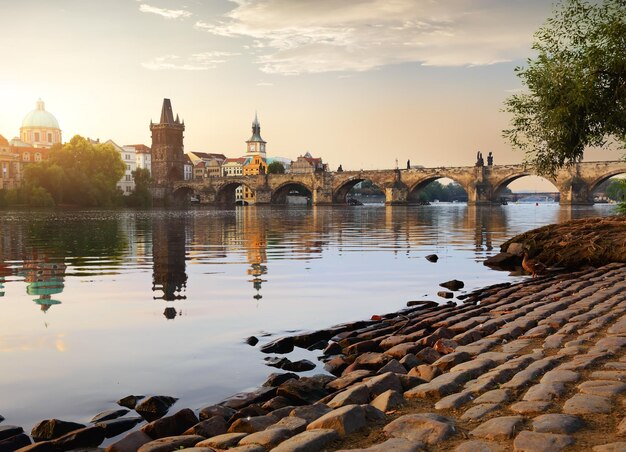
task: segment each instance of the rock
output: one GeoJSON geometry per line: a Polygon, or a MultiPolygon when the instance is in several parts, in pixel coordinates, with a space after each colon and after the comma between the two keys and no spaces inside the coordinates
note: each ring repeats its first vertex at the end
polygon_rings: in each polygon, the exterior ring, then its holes
{"type": "Polygon", "coordinates": [[[271,413],[270,414],[278,419],[282,419],[289,416],[290,412],[296,407],[292,405],[288,406],[271,411],[271,413]]]}
{"type": "Polygon", "coordinates": [[[94,424],[104,429],[105,438],[112,438],[118,435],[131,429],[144,420],[140,417],[131,417],[133,418],[127,418],[113,419],[97,422],[99,423],[94,424]]]}
{"type": "Polygon", "coordinates": [[[297,417],[291,416],[286,416],[279,421],[275,424],[268,427],[268,430],[277,428],[290,430],[291,436],[305,431],[306,427],[308,423],[305,419],[297,417]]]}
{"type": "Polygon", "coordinates": [[[54,445],[52,441],[46,441],[34,443],[24,447],[17,449],[18,452],[59,452],[59,449],[54,445]]]}
{"type": "Polygon", "coordinates": [[[245,342],[249,345],[251,346],[255,346],[259,341],[259,339],[258,338],[254,336],[249,336],[251,337],[246,338],[245,342]]]}
{"type": "Polygon", "coordinates": [[[520,414],[534,414],[543,413],[547,411],[552,405],[550,402],[544,401],[522,401],[511,405],[509,409],[514,412],[520,414]]]}
{"type": "Polygon", "coordinates": [[[334,342],[330,342],[324,349],[322,353],[326,356],[337,355],[341,353],[342,352],[342,348],[341,347],[338,343],[334,342]]]}
{"type": "Polygon", "coordinates": [[[127,409],[111,409],[113,410],[108,410],[101,412],[93,417],[90,422],[93,423],[97,423],[103,421],[119,418],[119,417],[123,416],[130,411],[127,409]]]}
{"type": "Polygon", "coordinates": [[[303,432],[283,442],[273,449],[272,452],[318,452],[324,449],[324,446],[340,437],[334,429],[318,429],[303,432]]]}
{"type": "Polygon", "coordinates": [[[23,433],[19,434],[0,441],[0,451],[8,451],[6,452],[14,451],[27,446],[31,445],[31,440],[27,434],[23,433]]]}
{"type": "Polygon", "coordinates": [[[462,391],[457,393],[449,395],[440,399],[435,405],[435,409],[440,410],[447,410],[452,409],[456,410],[470,401],[474,398],[474,394],[470,391],[462,391]]]}
{"type": "Polygon", "coordinates": [[[41,421],[32,428],[31,435],[35,441],[42,441],[56,439],[72,431],[86,427],[82,424],[54,419],[41,421]]]}
{"type": "Polygon", "coordinates": [[[227,432],[228,426],[225,420],[221,416],[217,415],[209,419],[201,421],[183,432],[183,435],[199,435],[205,438],[207,438],[223,434],[227,432]]]}
{"type": "Polygon", "coordinates": [[[118,405],[131,409],[135,409],[135,407],[139,400],[143,399],[146,396],[140,395],[129,395],[117,401],[118,405]]]}
{"type": "Polygon", "coordinates": [[[609,399],[599,396],[584,394],[577,394],[565,402],[563,406],[563,412],[569,414],[583,414],[606,413],[611,412],[611,404],[609,399]]]}
{"type": "Polygon", "coordinates": [[[442,287],[452,291],[457,291],[463,288],[465,284],[461,281],[454,279],[443,283],[438,284],[442,287]]]}
{"type": "Polygon", "coordinates": [[[436,302],[429,300],[411,300],[406,303],[407,307],[420,306],[425,309],[440,306],[436,302]]]}
{"type": "Polygon", "coordinates": [[[391,360],[377,371],[378,374],[384,374],[382,373],[392,372],[398,374],[406,374],[407,372],[406,368],[395,359],[391,359],[391,360]]]}
{"type": "Polygon", "coordinates": [[[24,432],[23,428],[19,426],[9,425],[3,425],[5,426],[0,426],[0,440],[2,440],[15,436],[24,432]]]}
{"type": "Polygon", "coordinates": [[[268,414],[268,411],[263,408],[257,404],[251,404],[239,410],[229,419],[226,421],[231,425],[235,420],[248,417],[260,416],[264,416],[268,414]]]}
{"type": "Polygon", "coordinates": [[[517,242],[513,242],[511,243],[510,243],[505,251],[510,254],[521,257],[523,257],[524,251],[525,251],[525,247],[523,243],[517,242]]]}
{"type": "Polygon", "coordinates": [[[593,447],[592,450],[594,452],[622,452],[626,450],[626,442],[614,442],[616,443],[611,443],[597,446],[593,447]]]}
{"type": "Polygon", "coordinates": [[[430,262],[435,263],[437,262],[439,258],[438,257],[436,254],[429,254],[431,255],[426,255],[425,258],[427,260],[430,262]]]}
{"type": "Polygon", "coordinates": [[[262,446],[268,450],[272,449],[285,440],[294,435],[290,430],[283,428],[273,428],[250,434],[243,438],[239,443],[239,445],[246,445],[257,444],[262,446]]]}
{"type": "Polygon", "coordinates": [[[162,417],[167,413],[169,409],[178,399],[173,397],[165,396],[151,396],[135,406],[135,411],[142,416],[142,417],[150,422],[162,417]]]}
{"type": "Polygon", "coordinates": [[[333,429],[342,437],[362,429],[366,426],[366,420],[365,411],[360,405],[347,405],[332,411],[324,415],[312,422],[307,426],[307,430],[322,429],[333,429]]]}
{"type": "Polygon", "coordinates": [[[576,432],[584,426],[584,422],[576,416],[561,414],[551,413],[547,414],[541,415],[533,419],[532,423],[534,431],[544,433],[551,433],[568,434],[576,432]]]}
{"type": "Polygon", "coordinates": [[[414,342],[409,342],[407,343],[402,343],[394,346],[384,352],[385,354],[390,356],[396,359],[400,360],[409,354],[415,354],[421,350],[422,346],[414,342]]]}
{"type": "Polygon", "coordinates": [[[524,421],[523,416],[503,416],[488,420],[469,432],[470,436],[476,437],[489,440],[503,440],[511,438],[515,435],[516,431],[520,428],[524,421]]]}
{"type": "Polygon", "coordinates": [[[323,340],[316,342],[305,348],[310,351],[319,350],[325,350],[328,345],[328,341],[326,340],[323,340]]]}
{"type": "Polygon", "coordinates": [[[543,433],[527,431],[523,431],[518,434],[513,443],[515,451],[526,452],[556,452],[564,449],[574,444],[574,439],[570,436],[561,434],[543,433]]]}
{"type": "Polygon", "coordinates": [[[401,358],[399,362],[407,371],[422,364],[422,363],[414,354],[411,353],[407,354],[402,358],[401,358]]]}
{"type": "Polygon", "coordinates": [[[486,259],[483,263],[486,267],[487,266],[498,269],[509,270],[514,270],[516,266],[520,264],[520,260],[519,257],[512,254],[502,252],[497,254],[486,259]]]}
{"type": "Polygon", "coordinates": [[[254,433],[263,430],[279,421],[278,419],[270,415],[264,416],[257,416],[245,418],[238,419],[228,428],[228,433],[254,433]]]}
{"type": "Polygon", "coordinates": [[[288,407],[293,407],[292,401],[282,396],[276,396],[263,404],[261,408],[269,412],[278,409],[288,407]]]}
{"type": "Polygon", "coordinates": [[[415,376],[420,378],[426,381],[426,382],[430,382],[433,378],[443,374],[442,370],[434,365],[422,364],[410,370],[408,374],[410,376],[415,376]]]}
{"type": "Polygon", "coordinates": [[[126,436],[114,443],[113,443],[106,448],[106,452],[134,452],[138,450],[141,446],[149,442],[153,441],[153,439],[143,432],[139,430],[140,431],[135,431],[128,434],[126,436]]]}
{"type": "Polygon", "coordinates": [[[487,415],[499,409],[501,405],[494,403],[484,403],[472,407],[463,414],[460,419],[466,421],[475,421],[479,420],[483,418],[487,415]]]}
{"type": "Polygon", "coordinates": [[[445,440],[456,433],[455,423],[453,419],[435,414],[431,413],[421,413],[419,414],[410,414],[402,416],[386,425],[383,430],[386,436],[391,437],[399,437],[407,440],[430,445],[437,444],[445,440]]]}
{"type": "Polygon", "coordinates": [[[394,373],[389,372],[384,374],[378,375],[367,379],[363,382],[368,388],[372,397],[375,397],[390,389],[395,391],[402,392],[403,390],[402,385],[400,379],[398,375],[394,373]]]}
{"type": "Polygon", "coordinates": [[[444,291],[438,291],[437,293],[437,297],[438,296],[445,299],[450,299],[454,298],[454,294],[452,292],[444,291]]]}
{"type": "Polygon", "coordinates": [[[338,356],[331,359],[324,364],[324,370],[336,376],[340,376],[344,370],[348,367],[349,363],[345,357],[341,356],[338,356]]]}
{"type": "Polygon", "coordinates": [[[373,372],[368,370],[356,370],[349,373],[328,383],[326,386],[326,388],[332,391],[340,390],[359,382],[365,378],[373,375],[373,372]]]}
{"type": "Polygon", "coordinates": [[[1,414],[0,417],[0,423],[4,421],[5,419],[1,414]]]}
{"type": "Polygon", "coordinates": [[[580,373],[569,370],[554,369],[554,370],[549,371],[541,378],[540,383],[552,383],[556,382],[563,383],[574,383],[580,379],[580,373]]]}
{"type": "Polygon", "coordinates": [[[236,412],[234,409],[220,405],[212,405],[201,409],[199,413],[199,419],[202,420],[209,419],[216,415],[220,416],[226,420],[232,417],[236,412]]]}
{"type": "Polygon", "coordinates": [[[491,403],[495,403],[495,404],[507,402],[511,395],[511,391],[507,389],[497,389],[486,392],[477,398],[473,401],[474,404],[491,403]]]}
{"type": "Polygon", "coordinates": [[[280,385],[277,389],[277,395],[285,397],[293,402],[294,405],[302,405],[311,404],[316,402],[327,395],[328,395],[328,392],[320,388],[315,384],[309,380],[300,379],[300,380],[291,379],[280,385]]]}
{"type": "Polygon", "coordinates": [[[441,359],[441,354],[434,349],[430,347],[426,347],[416,353],[416,357],[422,361],[428,364],[432,364],[436,362],[440,357],[441,359]]]}
{"type": "Polygon", "coordinates": [[[269,400],[275,396],[277,392],[276,388],[270,387],[262,387],[255,390],[256,391],[238,393],[233,395],[226,400],[220,403],[220,405],[237,410],[239,410],[253,404],[257,404],[265,402],[269,400]]]}
{"type": "Polygon", "coordinates": [[[57,448],[64,451],[81,448],[97,447],[105,440],[105,432],[103,428],[99,426],[90,426],[70,432],[52,441],[57,448]]]}
{"type": "Polygon", "coordinates": [[[178,436],[199,422],[192,410],[186,408],[172,415],[154,421],[142,427],[141,430],[153,439],[158,439],[171,436],[178,436]]]}
{"type": "Polygon", "coordinates": [[[333,410],[325,404],[317,403],[317,404],[299,407],[296,408],[288,415],[292,417],[296,417],[304,419],[309,423],[310,423],[326,414],[331,412],[333,410]]]}
{"type": "Polygon", "coordinates": [[[401,438],[391,438],[384,442],[364,449],[357,449],[341,450],[337,452],[417,452],[425,450],[421,443],[417,443],[401,438]]]}
{"type": "Polygon", "coordinates": [[[299,379],[299,376],[297,374],[288,372],[290,373],[271,373],[263,384],[262,386],[267,387],[275,387],[279,386],[286,381],[293,379],[299,379]]]}
{"type": "Polygon", "coordinates": [[[138,449],[138,452],[169,452],[181,449],[191,448],[204,439],[202,436],[196,435],[182,435],[178,436],[173,436],[157,439],[143,445],[138,449]]]}
{"type": "Polygon", "coordinates": [[[461,443],[455,450],[455,452],[506,452],[506,449],[498,444],[494,443],[477,440],[471,440],[461,443]]]}
{"type": "Polygon", "coordinates": [[[426,383],[426,381],[418,377],[400,374],[397,375],[400,381],[403,391],[407,391],[414,388],[419,385],[426,383]]]}
{"type": "Polygon", "coordinates": [[[440,358],[431,365],[438,368],[442,371],[446,371],[459,364],[469,361],[472,357],[470,354],[464,351],[455,351],[440,358]]]}
{"type": "Polygon", "coordinates": [[[590,394],[605,397],[611,397],[616,396],[626,391],[626,383],[608,380],[594,380],[584,382],[578,385],[579,391],[584,394],[590,394]]]}
{"type": "Polygon", "coordinates": [[[328,402],[327,405],[332,408],[338,408],[343,406],[356,404],[359,405],[368,403],[370,399],[370,390],[365,384],[358,384],[350,387],[336,395],[333,399],[328,402]]]}
{"type": "Polygon", "coordinates": [[[241,439],[248,435],[245,433],[227,433],[221,435],[215,436],[199,442],[194,446],[199,447],[213,447],[219,449],[225,449],[233,447],[237,445],[241,439]]]}
{"type": "Polygon", "coordinates": [[[626,436],[626,417],[624,417],[618,425],[616,431],[619,436],[626,436]]]}
{"type": "Polygon", "coordinates": [[[368,352],[360,355],[355,359],[355,363],[359,369],[378,370],[392,359],[388,356],[378,352],[368,352]]]}
{"type": "Polygon", "coordinates": [[[433,345],[433,349],[442,355],[446,355],[454,352],[459,345],[459,344],[452,340],[451,339],[441,338],[433,345]]]}
{"type": "Polygon", "coordinates": [[[292,337],[282,337],[268,343],[260,347],[260,351],[264,353],[270,353],[283,354],[290,353],[294,348],[294,342],[292,337]]]}
{"type": "Polygon", "coordinates": [[[282,364],[280,368],[284,370],[295,372],[303,372],[312,370],[316,368],[316,364],[306,359],[303,359],[298,361],[292,362],[288,360],[282,364]]]}
{"type": "Polygon", "coordinates": [[[390,389],[384,392],[375,398],[370,404],[372,406],[376,408],[385,413],[396,409],[406,403],[405,399],[400,392],[396,391],[390,389]]]}

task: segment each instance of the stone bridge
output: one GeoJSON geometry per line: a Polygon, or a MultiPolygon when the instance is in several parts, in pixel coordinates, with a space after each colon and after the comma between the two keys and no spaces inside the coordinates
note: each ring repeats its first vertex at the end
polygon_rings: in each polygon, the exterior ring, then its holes
{"type": "MultiPolygon", "coordinates": [[[[523,165],[495,165],[478,167],[451,167],[403,169],[332,172],[305,174],[278,174],[209,178],[199,181],[176,181],[170,188],[170,193],[175,197],[195,196],[204,204],[235,204],[235,189],[243,184],[256,192],[256,204],[284,204],[290,191],[297,188],[303,188],[310,192],[313,205],[336,204],[345,203],[348,192],[359,182],[370,181],[384,192],[387,205],[413,203],[418,201],[420,190],[433,181],[442,178],[449,178],[462,186],[468,194],[468,205],[500,203],[502,189],[518,178],[536,174],[533,170],[523,165]]],[[[543,177],[552,183],[560,193],[560,204],[565,205],[593,205],[593,192],[598,185],[613,176],[626,172],[626,161],[605,161],[600,162],[585,162],[561,169],[554,177],[543,177]]]]}

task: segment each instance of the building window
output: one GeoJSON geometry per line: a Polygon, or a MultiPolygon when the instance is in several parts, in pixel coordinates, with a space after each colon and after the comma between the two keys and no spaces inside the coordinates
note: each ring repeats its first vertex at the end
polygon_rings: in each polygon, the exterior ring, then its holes
{"type": "Polygon", "coordinates": [[[40,136],[39,132],[35,132],[34,135],[34,140],[35,142],[39,142],[40,140],[40,136]]]}
{"type": "Polygon", "coordinates": [[[41,153],[37,152],[38,153],[35,153],[34,157],[35,161],[41,161],[42,159],[41,153]]]}
{"type": "Polygon", "coordinates": [[[48,133],[47,135],[48,139],[48,142],[51,143],[52,143],[52,133],[48,133]]]}
{"type": "Polygon", "coordinates": [[[28,152],[24,152],[26,153],[23,153],[23,161],[30,161],[30,154],[28,152]]]}
{"type": "Polygon", "coordinates": [[[130,186],[126,186],[125,188],[127,193],[130,193],[131,192],[131,188],[130,186]]]}
{"type": "Polygon", "coordinates": [[[125,157],[126,160],[130,160],[130,155],[128,154],[126,154],[125,157]]]}
{"type": "Polygon", "coordinates": [[[125,180],[127,181],[131,181],[131,175],[125,175],[125,180]]]}
{"type": "Polygon", "coordinates": [[[127,164],[126,166],[128,171],[129,170],[131,169],[130,164],[127,164]]]}

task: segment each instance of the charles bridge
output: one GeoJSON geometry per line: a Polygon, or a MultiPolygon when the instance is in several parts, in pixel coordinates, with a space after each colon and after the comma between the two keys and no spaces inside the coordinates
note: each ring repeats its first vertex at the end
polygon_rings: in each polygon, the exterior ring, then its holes
{"type": "MultiPolygon", "coordinates": [[[[387,205],[418,203],[420,190],[436,179],[448,178],[461,185],[468,195],[468,205],[478,205],[500,203],[502,190],[510,183],[519,178],[536,174],[533,170],[523,165],[490,165],[486,166],[424,168],[308,173],[310,174],[270,174],[262,175],[206,178],[199,181],[174,181],[168,188],[175,198],[194,196],[203,204],[235,204],[235,189],[243,184],[256,192],[256,204],[284,204],[290,191],[300,188],[310,191],[313,205],[344,204],[349,191],[359,182],[370,181],[384,192],[387,205]]],[[[611,177],[626,172],[626,161],[599,161],[579,163],[559,170],[554,177],[542,176],[556,187],[560,193],[560,205],[593,205],[593,193],[597,186],[611,177]]]]}

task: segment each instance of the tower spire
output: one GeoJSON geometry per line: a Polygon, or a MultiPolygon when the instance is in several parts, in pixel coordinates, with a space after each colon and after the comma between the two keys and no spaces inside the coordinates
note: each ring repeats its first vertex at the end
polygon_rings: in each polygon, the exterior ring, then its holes
{"type": "Polygon", "coordinates": [[[173,124],[174,120],[172,108],[170,99],[164,97],[161,115],[160,123],[165,124],[173,124]]]}

